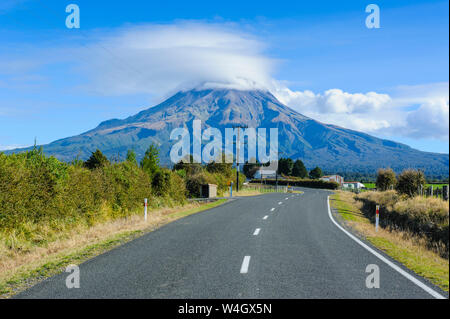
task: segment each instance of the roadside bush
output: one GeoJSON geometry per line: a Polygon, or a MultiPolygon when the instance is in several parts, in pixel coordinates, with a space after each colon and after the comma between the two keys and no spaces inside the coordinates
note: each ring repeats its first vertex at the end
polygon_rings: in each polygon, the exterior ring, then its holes
{"type": "Polygon", "coordinates": [[[397,182],[396,175],[394,171],[392,169],[388,168],[389,169],[379,169],[377,173],[376,186],[378,190],[385,191],[391,189],[391,188],[396,186],[397,182]]]}
{"type": "Polygon", "coordinates": [[[187,191],[189,197],[194,197],[192,198],[200,197],[200,189],[201,185],[206,184],[216,184],[217,180],[215,179],[213,175],[207,172],[203,171],[187,177],[186,184],[187,191]]]}
{"type": "Polygon", "coordinates": [[[97,172],[101,177],[101,183],[100,187],[103,188],[102,200],[111,204],[111,207],[117,215],[126,215],[131,211],[141,206],[143,199],[149,196],[151,192],[150,179],[148,175],[136,165],[130,162],[126,161],[121,163],[117,163],[103,168],[97,172]]]}
{"type": "Polygon", "coordinates": [[[427,239],[431,246],[436,247],[445,247],[445,249],[439,249],[439,253],[445,257],[448,257],[449,234],[449,209],[448,202],[435,198],[424,198],[420,196],[413,197],[399,194],[394,190],[382,192],[365,192],[357,195],[356,199],[363,202],[363,211],[366,216],[374,220],[375,216],[375,206],[380,204],[380,226],[385,227],[404,230],[427,239]]]}
{"type": "Polygon", "coordinates": [[[170,180],[171,176],[170,171],[162,169],[162,170],[157,171],[153,177],[152,183],[152,187],[154,192],[157,196],[166,196],[168,192],[168,190],[170,186],[170,180]]]}
{"type": "Polygon", "coordinates": [[[26,222],[38,222],[41,220],[51,218],[56,215],[55,210],[60,200],[58,196],[67,180],[67,165],[58,161],[53,157],[45,157],[41,149],[35,149],[26,153],[10,155],[0,154],[0,229],[11,229],[16,225],[26,222]]]}
{"type": "Polygon", "coordinates": [[[232,165],[231,163],[221,163],[211,162],[206,165],[206,170],[210,173],[216,173],[221,174],[225,176],[230,177],[231,176],[233,172],[232,165]]]}
{"type": "Polygon", "coordinates": [[[425,176],[423,172],[419,170],[408,169],[403,171],[398,177],[397,190],[400,194],[404,194],[411,197],[418,194],[420,188],[423,188],[426,182],[425,176]]]}
{"type": "MultiPolygon", "coordinates": [[[[56,158],[45,156],[40,148],[28,152],[10,155],[0,154],[0,237],[9,242],[44,243],[53,235],[81,225],[89,226],[110,219],[129,216],[142,207],[143,199],[148,197],[150,205],[171,205],[175,203],[184,203],[186,192],[184,180],[177,174],[163,169],[156,172],[157,176],[153,181],[145,170],[139,167],[131,154],[128,160],[120,163],[99,165],[86,165],[78,160],[70,164],[60,162],[56,158]]],[[[91,158],[102,159],[99,153],[91,158]]],[[[10,247],[18,247],[14,243],[10,247]]],[[[102,160],[92,162],[100,163],[102,160]]]]}
{"type": "Polygon", "coordinates": [[[168,196],[171,200],[175,201],[176,204],[182,204],[186,202],[186,199],[187,193],[185,180],[177,174],[169,171],[170,175],[170,178],[168,190],[168,196]]]}
{"type": "Polygon", "coordinates": [[[194,175],[199,173],[203,170],[202,166],[198,163],[186,163],[182,161],[180,161],[173,166],[173,170],[175,171],[179,170],[183,170],[185,171],[187,175],[194,175]]]}
{"type": "Polygon", "coordinates": [[[172,199],[176,202],[183,203],[185,199],[186,193],[186,189],[184,180],[178,174],[167,169],[162,169],[156,172],[152,181],[152,187],[155,195],[172,199]]]}

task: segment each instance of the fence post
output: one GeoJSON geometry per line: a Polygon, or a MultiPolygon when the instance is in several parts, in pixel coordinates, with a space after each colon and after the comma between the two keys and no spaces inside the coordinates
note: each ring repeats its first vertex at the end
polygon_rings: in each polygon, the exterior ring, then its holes
{"type": "Polygon", "coordinates": [[[449,199],[449,187],[448,185],[444,185],[443,188],[443,199],[446,201],[450,200],[449,199]]]}
{"type": "Polygon", "coordinates": [[[379,205],[376,205],[376,221],[375,228],[376,232],[378,232],[379,222],[379,205]]]}
{"type": "Polygon", "coordinates": [[[147,207],[148,201],[146,197],[144,200],[144,220],[147,221],[147,207]]]}

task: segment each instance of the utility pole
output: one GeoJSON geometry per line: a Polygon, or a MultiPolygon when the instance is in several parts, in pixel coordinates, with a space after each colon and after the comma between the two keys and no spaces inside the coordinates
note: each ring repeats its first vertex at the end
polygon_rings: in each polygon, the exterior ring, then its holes
{"type": "Polygon", "coordinates": [[[279,161],[279,155],[283,154],[285,152],[279,152],[277,158],[277,167],[275,171],[276,177],[276,188],[278,191],[278,177],[279,161]]]}
{"type": "Polygon", "coordinates": [[[249,128],[247,127],[249,126],[240,124],[238,125],[233,125],[233,128],[237,128],[238,132],[237,134],[236,147],[236,166],[237,170],[236,177],[236,191],[239,191],[239,173],[240,165],[239,160],[240,142],[240,129],[243,128],[249,128]]]}

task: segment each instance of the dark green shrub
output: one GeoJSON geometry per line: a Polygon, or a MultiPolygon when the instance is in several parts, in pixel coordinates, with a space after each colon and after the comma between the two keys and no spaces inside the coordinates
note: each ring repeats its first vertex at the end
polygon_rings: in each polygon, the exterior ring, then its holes
{"type": "Polygon", "coordinates": [[[109,165],[109,161],[103,153],[98,149],[97,149],[84,164],[86,168],[93,170],[94,169],[100,168],[104,166],[109,165]]]}
{"type": "Polygon", "coordinates": [[[420,188],[423,188],[426,182],[425,176],[423,172],[419,170],[407,169],[402,172],[398,177],[397,187],[397,191],[401,194],[407,195],[411,197],[419,193],[420,188]]]}
{"type": "Polygon", "coordinates": [[[294,163],[292,171],[292,176],[301,178],[305,178],[308,177],[308,172],[304,164],[301,160],[297,159],[294,163]]]}
{"type": "Polygon", "coordinates": [[[377,177],[376,184],[377,189],[383,191],[388,190],[396,186],[397,181],[395,172],[391,169],[387,169],[379,169],[377,173],[377,177]]]}
{"type": "Polygon", "coordinates": [[[320,167],[316,167],[309,172],[309,177],[312,179],[318,179],[322,177],[323,175],[323,173],[320,167]]]}

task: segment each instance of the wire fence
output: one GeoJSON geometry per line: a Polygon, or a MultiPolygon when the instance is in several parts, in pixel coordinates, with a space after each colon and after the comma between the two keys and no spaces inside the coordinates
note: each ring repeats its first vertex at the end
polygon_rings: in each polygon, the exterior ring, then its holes
{"type": "MultiPolygon", "coordinates": [[[[430,186],[423,187],[423,186],[419,187],[416,193],[416,195],[426,198],[439,198],[445,201],[449,201],[449,185],[442,185],[438,186],[428,185],[430,186]]],[[[350,188],[342,187],[341,190],[351,192],[358,194],[362,192],[373,191],[379,191],[375,188],[350,188]]]]}

